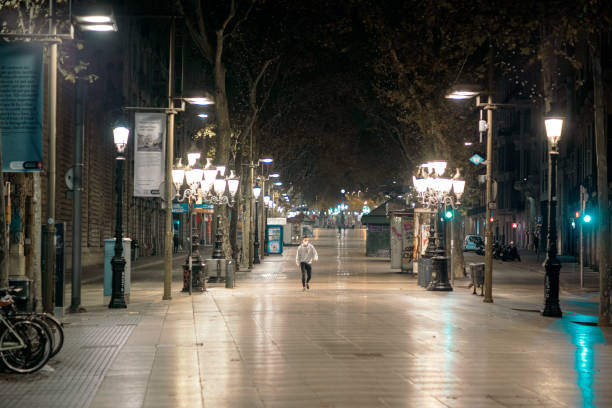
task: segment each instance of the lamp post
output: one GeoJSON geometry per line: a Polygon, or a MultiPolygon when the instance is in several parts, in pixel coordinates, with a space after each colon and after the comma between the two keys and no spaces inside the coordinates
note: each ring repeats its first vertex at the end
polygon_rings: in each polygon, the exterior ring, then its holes
{"type": "Polygon", "coordinates": [[[112,269],[112,290],[109,308],[127,308],[124,297],[125,277],[125,266],[126,262],[123,256],[122,215],[123,166],[125,160],[124,153],[127,143],[129,135],[129,130],[125,127],[120,126],[113,129],[114,140],[118,153],[116,160],[116,175],[115,186],[117,197],[114,256],[111,261],[112,269]]]}
{"type": "Polygon", "coordinates": [[[493,197],[492,180],[492,174],[493,152],[492,146],[493,126],[493,111],[499,105],[493,104],[492,97],[490,93],[486,103],[480,103],[480,92],[467,87],[457,87],[453,91],[446,95],[447,99],[461,100],[476,97],[476,106],[485,110],[487,114],[487,122],[479,121],[479,130],[487,132],[486,145],[486,195],[485,199],[486,203],[485,212],[485,261],[484,284],[484,297],[483,302],[488,303],[493,303],[492,292],[492,282],[493,256],[492,252],[493,234],[491,216],[491,212],[496,209],[496,204],[493,197]]]}
{"type": "MultiPolygon", "coordinates": [[[[72,313],[86,311],[81,305],[81,260],[82,230],[81,226],[82,210],[84,139],[85,130],[84,121],[84,78],[78,76],[75,80],[75,130],[73,178],[73,185],[72,190],[73,196],[72,207],[73,211],[72,218],[72,263],[71,286],[71,301],[70,309],[72,313]]],[[[74,10],[73,20],[81,31],[118,31],[114,16],[110,7],[99,6],[94,9],[84,10],[74,10]]]]}
{"type": "Polygon", "coordinates": [[[449,218],[445,213],[450,212],[452,219],[452,213],[456,209],[465,186],[465,180],[458,180],[458,174],[451,179],[440,177],[444,174],[447,164],[443,160],[421,164],[421,173],[426,168],[427,172],[423,178],[419,178],[413,177],[413,183],[423,205],[427,207],[432,206],[436,208],[436,217],[437,247],[433,250],[433,245],[434,241],[431,234],[427,250],[432,255],[432,270],[435,274],[435,280],[432,280],[427,289],[431,291],[452,291],[453,289],[448,280],[448,257],[445,256],[445,245],[444,232],[441,223],[441,210],[444,206],[445,217],[449,218]]]}
{"type": "Polygon", "coordinates": [[[260,248],[260,258],[262,258],[269,255],[267,246],[266,225],[267,227],[268,211],[265,195],[268,195],[270,190],[269,182],[270,178],[275,178],[280,176],[277,173],[269,174],[269,167],[274,161],[271,156],[264,156],[259,159],[259,163],[261,163],[262,185],[262,189],[264,196],[260,202],[262,219],[261,222],[261,228],[259,232],[261,236],[259,241],[264,243],[263,248],[260,248]]]}
{"type": "MultiPolygon", "coordinates": [[[[173,180],[177,188],[177,200],[182,201],[188,198],[196,201],[196,203],[233,206],[235,195],[238,189],[240,180],[231,169],[229,177],[225,178],[226,166],[224,165],[211,166],[212,159],[207,157],[207,163],[204,169],[192,169],[184,173],[190,188],[183,192],[183,196],[181,199],[179,190],[183,180],[177,171],[177,178],[173,180]]],[[[220,216],[217,216],[217,224],[216,239],[214,244],[213,259],[219,259],[223,258],[222,243],[222,232],[220,229],[220,216]]],[[[197,159],[195,156],[190,156],[190,160],[193,160],[193,166],[197,159]]],[[[174,170],[181,170],[177,166],[174,170]]]]}
{"type": "MultiPolygon", "coordinates": [[[[196,167],[196,163],[200,156],[198,151],[193,153],[188,153],[188,165],[187,170],[183,168],[180,162],[172,171],[172,178],[178,192],[185,179],[189,188],[184,190],[182,199],[179,196],[179,201],[184,201],[186,197],[188,204],[188,220],[189,226],[188,230],[189,242],[189,252],[187,260],[184,266],[184,282],[182,291],[192,293],[194,286],[194,279],[196,283],[195,287],[201,291],[206,291],[205,284],[202,284],[201,273],[201,267],[198,267],[198,275],[194,275],[194,237],[192,228],[193,220],[192,221],[194,201],[197,197],[197,187],[203,175],[203,169],[196,167]]],[[[195,258],[198,264],[200,263],[199,252],[195,258]]]]}
{"type": "Polygon", "coordinates": [[[264,211],[262,214],[263,220],[263,224],[264,228],[262,232],[264,235],[264,253],[267,257],[269,255],[268,250],[268,238],[266,233],[266,229],[268,217],[268,211],[271,201],[271,199],[270,195],[266,194],[263,198],[263,203],[264,211]]]}
{"type": "Polygon", "coordinates": [[[256,264],[260,264],[259,250],[258,225],[258,208],[257,204],[259,197],[261,193],[261,188],[257,183],[253,188],[253,195],[255,199],[255,226],[254,241],[253,246],[254,250],[253,263],[256,264]]]}
{"type": "Polygon", "coordinates": [[[558,150],[557,145],[562,133],[563,118],[559,117],[547,117],[545,120],[546,133],[550,142],[548,168],[548,224],[547,247],[547,257],[544,264],[545,271],[544,308],[541,313],[543,316],[552,317],[562,317],[562,313],[559,302],[559,279],[561,264],[556,255],[557,251],[556,214],[557,198],[556,188],[557,180],[556,181],[558,150]]]}

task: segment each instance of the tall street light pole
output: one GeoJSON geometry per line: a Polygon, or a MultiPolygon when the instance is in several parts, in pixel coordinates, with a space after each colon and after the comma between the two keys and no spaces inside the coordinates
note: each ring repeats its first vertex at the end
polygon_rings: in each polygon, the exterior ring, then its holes
{"type": "Polygon", "coordinates": [[[450,93],[446,95],[447,99],[461,100],[476,97],[476,106],[483,109],[487,112],[486,131],[487,129],[486,150],[486,194],[485,199],[486,203],[485,212],[485,261],[484,284],[484,297],[483,302],[488,303],[493,303],[492,292],[492,281],[493,259],[492,249],[493,247],[493,236],[491,216],[492,211],[496,209],[496,204],[493,197],[492,178],[493,148],[492,144],[493,136],[493,110],[500,105],[492,103],[492,95],[488,95],[487,103],[480,103],[480,92],[473,90],[475,87],[467,86],[457,86],[450,93]]]}
{"type": "Polygon", "coordinates": [[[494,107],[491,95],[488,95],[487,103],[484,108],[487,113],[487,138],[486,142],[487,146],[486,163],[486,193],[485,242],[485,262],[484,285],[484,297],[483,302],[488,303],[493,303],[492,292],[492,281],[493,259],[492,248],[493,240],[492,221],[491,212],[495,209],[496,205],[493,201],[492,186],[492,169],[493,149],[492,145],[493,123],[493,111],[494,107]]]}
{"type": "MultiPolygon", "coordinates": [[[[48,226],[47,239],[47,248],[45,264],[45,276],[44,274],[45,291],[43,295],[43,310],[48,313],[54,312],[54,293],[55,254],[55,199],[56,177],[56,142],[57,120],[57,66],[58,46],[56,42],[52,42],[49,46],[48,81],[48,122],[49,126],[48,143],[48,169],[47,204],[47,222],[48,226]]],[[[54,10],[55,0],[49,1],[49,36],[57,36],[57,23],[55,19],[54,10]]]]}
{"type": "Polygon", "coordinates": [[[253,248],[254,248],[253,264],[260,264],[259,250],[258,223],[258,205],[257,205],[261,192],[261,188],[257,183],[253,188],[253,195],[255,199],[255,231],[253,248]]]}
{"type": "Polygon", "coordinates": [[[123,154],[127,144],[129,134],[129,130],[124,127],[116,127],[113,131],[115,143],[118,151],[118,155],[116,161],[116,177],[115,184],[117,200],[114,256],[111,261],[112,269],[112,289],[111,298],[108,308],[127,308],[124,296],[125,280],[125,266],[126,262],[123,256],[122,215],[122,211],[123,171],[123,165],[125,158],[123,154]]]}
{"type": "Polygon", "coordinates": [[[172,214],[172,172],[174,152],[174,116],[176,112],[174,109],[173,92],[174,66],[174,44],[176,25],[175,19],[172,17],[170,31],[168,78],[168,108],[167,113],[168,117],[166,149],[165,180],[165,200],[166,206],[164,252],[164,283],[163,300],[171,300],[171,296],[173,245],[172,214]]]}
{"type": "MultiPolygon", "coordinates": [[[[81,305],[81,256],[82,234],[81,221],[82,213],[83,173],[84,161],[84,135],[85,131],[84,120],[84,98],[85,78],[77,77],[75,81],[75,131],[73,181],[72,251],[71,296],[70,311],[74,313],[86,311],[81,305]]],[[[81,31],[117,31],[117,25],[111,8],[97,7],[91,10],[75,10],[73,17],[81,31]]]]}
{"type": "Polygon", "coordinates": [[[545,124],[547,136],[550,142],[548,172],[548,224],[547,247],[547,258],[544,264],[545,270],[545,301],[544,308],[541,312],[543,316],[552,317],[562,317],[562,313],[559,302],[559,280],[561,264],[557,257],[556,208],[557,204],[556,181],[558,151],[557,145],[562,133],[563,118],[559,117],[549,117],[545,119],[545,124]]]}

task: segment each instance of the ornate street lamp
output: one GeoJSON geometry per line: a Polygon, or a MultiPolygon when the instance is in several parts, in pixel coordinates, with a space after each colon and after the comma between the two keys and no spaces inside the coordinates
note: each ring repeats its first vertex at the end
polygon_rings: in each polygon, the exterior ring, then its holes
{"type": "Polygon", "coordinates": [[[558,150],[557,145],[562,133],[563,121],[563,117],[556,117],[550,116],[545,119],[546,134],[550,142],[549,156],[548,181],[548,226],[547,249],[547,257],[544,264],[545,272],[545,299],[544,310],[540,313],[544,316],[553,317],[562,317],[562,313],[559,302],[559,279],[561,264],[557,257],[556,208],[557,204],[556,181],[558,150]]]}
{"type": "Polygon", "coordinates": [[[255,199],[255,222],[254,241],[253,246],[254,250],[253,263],[256,264],[260,264],[259,249],[259,244],[258,221],[258,207],[257,203],[261,193],[261,188],[257,183],[253,188],[253,195],[255,199]]]}
{"type": "Polygon", "coordinates": [[[446,162],[441,161],[422,163],[419,178],[413,177],[413,184],[420,198],[423,206],[436,208],[436,216],[437,246],[434,250],[435,241],[434,232],[430,230],[429,242],[427,248],[427,254],[432,258],[432,270],[435,274],[435,280],[431,281],[427,289],[433,291],[453,291],[452,287],[448,280],[448,259],[445,255],[444,244],[444,233],[440,223],[441,216],[440,212],[443,206],[450,207],[451,216],[452,218],[452,211],[456,209],[465,188],[465,180],[458,180],[458,174],[451,179],[441,177],[444,173],[446,169],[446,162]]]}
{"type": "Polygon", "coordinates": [[[117,197],[115,239],[114,255],[111,261],[112,269],[112,290],[109,308],[127,308],[124,296],[125,284],[125,266],[126,262],[123,256],[122,215],[123,170],[123,164],[125,160],[124,152],[127,145],[130,130],[122,126],[118,126],[113,129],[114,142],[116,146],[118,153],[116,160],[116,175],[115,186],[117,197]]]}
{"type": "MultiPolygon", "coordinates": [[[[190,230],[191,228],[191,219],[192,207],[194,203],[203,203],[217,205],[225,205],[232,207],[235,202],[235,198],[239,185],[240,179],[234,175],[234,170],[230,171],[230,176],[225,179],[226,165],[220,165],[213,167],[211,163],[212,159],[207,158],[207,163],[204,169],[195,166],[200,157],[200,153],[195,152],[193,153],[188,153],[188,159],[189,165],[185,170],[180,164],[173,169],[172,173],[177,192],[176,197],[177,201],[183,201],[187,199],[189,203],[189,210],[190,230]],[[184,180],[188,183],[188,188],[184,190],[181,198],[180,189],[184,180]]],[[[220,218],[218,215],[217,220],[217,229],[214,246],[213,255],[214,260],[223,258],[222,243],[222,232],[220,228],[220,218]]],[[[190,240],[193,240],[193,238],[190,231],[190,240]]]]}

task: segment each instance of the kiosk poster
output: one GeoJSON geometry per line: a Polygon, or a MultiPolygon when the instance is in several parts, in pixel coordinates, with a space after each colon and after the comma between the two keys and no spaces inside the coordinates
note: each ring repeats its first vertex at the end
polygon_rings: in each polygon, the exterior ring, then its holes
{"type": "Polygon", "coordinates": [[[141,197],[160,197],[160,186],[164,180],[165,170],[164,166],[166,126],[166,115],[162,113],[135,113],[135,145],[134,168],[134,196],[141,197]]]}
{"type": "Polygon", "coordinates": [[[42,140],[43,118],[43,48],[42,44],[24,43],[10,43],[0,45],[0,134],[2,145],[2,172],[36,172],[42,170],[43,154],[42,140]]]}

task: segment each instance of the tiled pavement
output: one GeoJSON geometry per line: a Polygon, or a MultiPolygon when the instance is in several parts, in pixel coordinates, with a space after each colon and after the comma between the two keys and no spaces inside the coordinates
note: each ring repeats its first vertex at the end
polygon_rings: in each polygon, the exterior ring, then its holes
{"type": "Polygon", "coordinates": [[[564,319],[543,318],[537,312],[542,302],[542,275],[527,264],[495,265],[495,304],[483,304],[481,298],[470,294],[465,281],[458,281],[453,293],[428,292],[417,286],[415,278],[389,271],[389,262],[365,257],[364,231],[355,230],[338,237],[333,230],[315,230],[315,241],[321,260],[314,267],[312,290],[302,293],[294,260],[295,248],[288,248],[283,256],[269,256],[251,272],[240,272],[235,290],[214,285],[206,294],[181,294],[177,268],[172,301],[161,301],[161,266],[151,266],[132,286],[131,302],[127,310],[110,310],[102,305],[100,284],[85,285],[83,292],[88,313],[66,316],[68,343],[50,365],[53,369],[27,376],[0,375],[0,406],[37,407],[41,406],[128,407],[612,407],[612,388],[606,385],[612,371],[609,329],[587,324],[596,321],[596,305],[588,293],[563,292],[564,319]]]}

